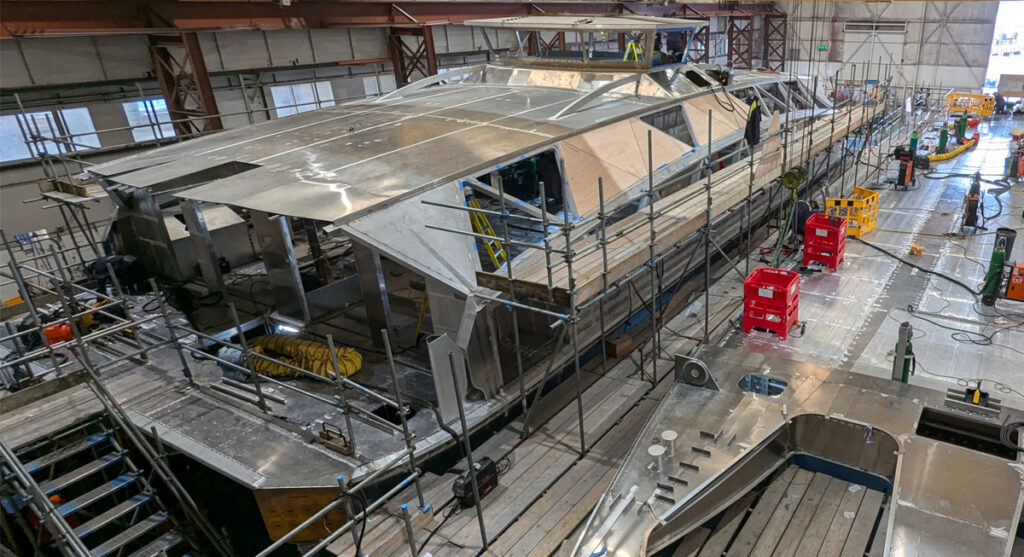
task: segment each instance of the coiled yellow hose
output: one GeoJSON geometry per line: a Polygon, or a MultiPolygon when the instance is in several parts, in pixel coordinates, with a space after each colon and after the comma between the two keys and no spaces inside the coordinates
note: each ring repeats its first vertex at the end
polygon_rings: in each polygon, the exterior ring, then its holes
{"type": "Polygon", "coordinates": [[[974,147],[977,143],[977,139],[971,139],[971,140],[951,151],[941,154],[933,154],[926,156],[930,162],[940,162],[948,160],[974,147]]]}
{"type": "MultiPolygon", "coordinates": [[[[329,348],[325,343],[283,335],[265,335],[254,340],[252,351],[331,379],[334,375],[329,348]]],[[[362,359],[361,354],[351,347],[336,347],[335,351],[337,355],[339,373],[343,376],[349,376],[361,369],[362,359]]],[[[254,372],[269,376],[301,376],[301,374],[278,363],[269,361],[263,358],[254,357],[251,363],[254,372]]]]}

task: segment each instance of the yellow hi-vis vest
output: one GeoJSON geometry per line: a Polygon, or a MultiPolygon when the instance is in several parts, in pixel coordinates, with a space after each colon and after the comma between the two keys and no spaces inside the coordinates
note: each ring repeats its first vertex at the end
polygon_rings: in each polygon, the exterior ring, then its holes
{"type": "Polygon", "coordinates": [[[752,116],[755,110],[755,109],[759,108],[760,103],[758,99],[754,99],[754,100],[749,107],[747,119],[749,120],[752,116]]]}

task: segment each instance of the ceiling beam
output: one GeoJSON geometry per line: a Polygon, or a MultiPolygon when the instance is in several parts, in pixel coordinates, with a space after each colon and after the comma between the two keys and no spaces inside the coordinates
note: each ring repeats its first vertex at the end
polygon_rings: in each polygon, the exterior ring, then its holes
{"type": "MultiPolygon", "coordinates": [[[[288,7],[274,1],[240,1],[153,0],[145,2],[134,0],[4,0],[0,5],[0,38],[120,34],[144,34],[257,29],[262,30],[324,28],[351,26],[388,26],[411,23],[410,18],[421,24],[438,23],[461,23],[470,19],[529,15],[537,13],[595,15],[621,13],[624,3],[609,1],[572,2],[418,1],[394,2],[348,2],[305,0],[293,0],[288,7]]],[[[629,2],[629,11],[643,15],[680,17],[697,12],[705,16],[734,14],[734,9],[715,3],[629,2]]],[[[742,8],[745,13],[772,13],[774,9],[769,2],[744,3],[742,8]]]]}

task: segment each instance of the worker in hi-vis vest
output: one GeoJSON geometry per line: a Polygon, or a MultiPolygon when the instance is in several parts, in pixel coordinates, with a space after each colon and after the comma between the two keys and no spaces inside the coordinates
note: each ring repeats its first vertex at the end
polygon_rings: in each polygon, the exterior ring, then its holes
{"type": "Polygon", "coordinates": [[[747,115],[746,126],[744,137],[748,145],[752,146],[757,145],[760,141],[761,105],[759,98],[758,100],[753,89],[749,89],[746,101],[749,106],[747,115]]]}

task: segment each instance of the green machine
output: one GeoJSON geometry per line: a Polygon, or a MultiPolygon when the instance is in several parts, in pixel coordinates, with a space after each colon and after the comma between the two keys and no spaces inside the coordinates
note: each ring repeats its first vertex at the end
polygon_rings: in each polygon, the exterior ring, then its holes
{"type": "Polygon", "coordinates": [[[912,340],[913,334],[913,330],[910,322],[904,322],[900,325],[898,341],[895,346],[892,374],[892,380],[907,384],[910,376],[916,371],[916,358],[913,352],[912,340]]]}
{"type": "Polygon", "coordinates": [[[1004,284],[1004,268],[1006,264],[1007,257],[1012,251],[1016,235],[1016,231],[1010,228],[1001,227],[997,230],[989,265],[981,288],[982,304],[989,306],[993,306],[998,298],[1006,297],[1006,288],[1004,284]]]}

